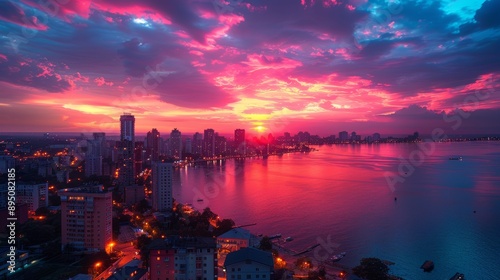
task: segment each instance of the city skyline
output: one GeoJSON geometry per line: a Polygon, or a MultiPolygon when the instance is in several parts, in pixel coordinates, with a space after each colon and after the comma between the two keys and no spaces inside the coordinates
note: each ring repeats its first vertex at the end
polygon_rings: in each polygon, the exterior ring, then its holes
{"type": "Polygon", "coordinates": [[[342,130],[354,131],[362,135],[378,132],[385,135],[418,132],[429,135],[438,126],[451,134],[491,134],[500,131],[500,124],[493,121],[500,116],[499,73],[497,12],[500,7],[498,0],[478,1],[405,2],[359,1],[190,1],[144,2],[140,4],[117,4],[103,0],[79,4],[67,2],[48,8],[30,1],[1,3],[0,28],[4,33],[0,55],[0,131],[5,132],[115,132],[119,129],[118,118],[127,111],[137,118],[136,135],[144,134],[155,127],[166,132],[176,127],[183,131],[196,132],[209,127],[223,134],[231,134],[235,128],[245,129],[248,134],[260,134],[305,131],[315,134],[335,134],[342,130]],[[461,118],[460,126],[455,120],[461,118]]]}

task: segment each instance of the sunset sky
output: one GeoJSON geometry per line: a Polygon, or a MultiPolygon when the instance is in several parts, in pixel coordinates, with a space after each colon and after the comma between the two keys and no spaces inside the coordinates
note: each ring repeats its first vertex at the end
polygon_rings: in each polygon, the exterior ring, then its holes
{"type": "Polygon", "coordinates": [[[34,1],[0,1],[0,132],[119,132],[119,115],[126,112],[136,115],[136,132],[143,133],[154,127],[164,134],[176,127],[185,134],[211,128],[226,134],[240,127],[259,134],[306,131],[326,136],[343,130],[355,131],[359,134],[384,133],[429,133],[438,126],[450,133],[500,133],[500,0],[479,1],[457,0],[430,1],[264,0],[166,0],[124,1],[108,0],[88,1],[66,0],[34,1]]]}

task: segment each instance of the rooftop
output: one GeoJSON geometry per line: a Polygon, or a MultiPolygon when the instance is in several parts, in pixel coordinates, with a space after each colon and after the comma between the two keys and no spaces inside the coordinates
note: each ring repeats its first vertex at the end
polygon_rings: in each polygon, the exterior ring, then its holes
{"type": "Polygon", "coordinates": [[[230,230],[219,236],[219,238],[236,239],[250,239],[251,235],[250,231],[247,230],[242,228],[234,228],[230,230]]]}
{"type": "Polygon", "coordinates": [[[243,248],[237,251],[229,253],[226,258],[224,263],[224,267],[235,264],[249,260],[263,264],[268,266],[273,267],[274,265],[273,257],[271,252],[264,251],[250,247],[246,247],[248,248],[243,248]]]}
{"type": "Polygon", "coordinates": [[[153,240],[151,244],[149,245],[149,249],[156,250],[178,249],[181,248],[216,248],[216,242],[214,238],[206,237],[188,237],[172,236],[165,239],[157,239],[153,240]]]}

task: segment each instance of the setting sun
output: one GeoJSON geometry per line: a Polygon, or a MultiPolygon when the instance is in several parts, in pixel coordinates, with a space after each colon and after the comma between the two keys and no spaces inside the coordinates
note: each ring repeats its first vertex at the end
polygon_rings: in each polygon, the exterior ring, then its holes
{"type": "Polygon", "coordinates": [[[259,133],[261,133],[265,131],[266,129],[266,128],[260,125],[258,127],[257,125],[254,129],[259,133]]]}

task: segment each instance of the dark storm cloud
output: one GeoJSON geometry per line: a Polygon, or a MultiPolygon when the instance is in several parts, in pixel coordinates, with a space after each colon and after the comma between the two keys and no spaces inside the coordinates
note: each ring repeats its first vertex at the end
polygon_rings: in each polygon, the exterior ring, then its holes
{"type": "Polygon", "coordinates": [[[500,10],[500,0],[487,0],[482,4],[481,8],[476,11],[474,18],[475,22],[471,22],[464,24],[460,27],[461,33],[466,35],[471,33],[475,31],[484,30],[492,28],[496,28],[500,27],[500,16],[499,18],[500,10]]]}
{"type": "Polygon", "coordinates": [[[500,19],[499,15],[500,11],[500,0],[489,0],[484,2],[481,8],[476,12],[475,19],[479,27],[483,29],[500,27],[500,19]]]}

